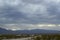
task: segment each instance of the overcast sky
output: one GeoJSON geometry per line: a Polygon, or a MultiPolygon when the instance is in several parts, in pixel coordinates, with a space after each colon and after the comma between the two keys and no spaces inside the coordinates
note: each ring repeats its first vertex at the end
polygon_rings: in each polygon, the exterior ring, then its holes
{"type": "Polygon", "coordinates": [[[56,30],[60,30],[60,0],[0,0],[0,27],[13,30],[20,30],[24,29],[22,30],[26,29],[30,30],[31,29],[45,29],[56,30]]]}

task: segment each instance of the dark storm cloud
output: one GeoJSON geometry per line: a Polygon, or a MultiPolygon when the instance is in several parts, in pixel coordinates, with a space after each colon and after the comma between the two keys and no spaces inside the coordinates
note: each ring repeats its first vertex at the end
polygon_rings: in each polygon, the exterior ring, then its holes
{"type": "MultiPolygon", "coordinates": [[[[7,27],[7,25],[9,25],[9,24],[12,25],[13,24],[13,28],[14,28],[14,26],[16,26],[16,28],[29,29],[29,28],[39,28],[37,26],[32,26],[36,24],[47,24],[48,23],[48,24],[60,24],[60,7],[59,4],[60,4],[60,1],[59,0],[5,0],[5,1],[4,0],[0,0],[0,25],[1,27],[4,27],[4,28],[7,27]],[[20,26],[16,26],[16,24],[20,26]],[[26,26],[29,25],[29,27],[26,26]],[[8,24],[6,25],[6,24],[8,24]],[[6,26],[4,27],[4,26],[6,26]],[[32,25],[31,25],[32,24],[32,25]],[[22,25],[22,26],[21,26],[22,25]],[[23,25],[24,25],[24,26],[23,25]]],[[[12,28],[12,26],[10,26],[8,27],[8,30],[9,28],[12,28]]]]}

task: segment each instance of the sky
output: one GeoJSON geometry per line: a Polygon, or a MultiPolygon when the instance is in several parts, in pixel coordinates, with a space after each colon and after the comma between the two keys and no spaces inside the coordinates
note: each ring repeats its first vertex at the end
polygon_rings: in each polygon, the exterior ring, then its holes
{"type": "Polygon", "coordinates": [[[0,0],[0,27],[3,28],[7,29],[8,30],[25,30],[28,29],[26,30],[37,29],[41,29],[54,30],[60,30],[60,0],[0,0]]]}

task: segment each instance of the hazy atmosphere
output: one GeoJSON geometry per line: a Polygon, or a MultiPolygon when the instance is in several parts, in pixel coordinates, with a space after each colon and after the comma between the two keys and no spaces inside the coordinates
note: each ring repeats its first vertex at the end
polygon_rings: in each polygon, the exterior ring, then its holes
{"type": "Polygon", "coordinates": [[[3,28],[7,29],[8,30],[22,30],[29,29],[27,30],[36,29],[43,29],[56,30],[60,30],[60,0],[0,0],[0,27],[3,28]]]}

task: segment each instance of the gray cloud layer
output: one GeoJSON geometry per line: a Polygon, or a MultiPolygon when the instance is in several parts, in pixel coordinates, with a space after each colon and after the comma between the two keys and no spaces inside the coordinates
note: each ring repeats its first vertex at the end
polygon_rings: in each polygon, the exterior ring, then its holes
{"type": "MultiPolygon", "coordinates": [[[[41,24],[60,24],[60,1],[58,0],[0,0],[0,26],[4,28],[9,28],[7,29],[11,28],[9,29],[15,28],[15,25],[16,27],[16,28],[25,29],[29,29],[29,28],[33,29],[36,28],[40,28],[36,26],[32,26],[32,25],[41,24]],[[12,25],[10,24],[15,24],[12,26],[6,26],[8,25],[12,25]],[[17,24],[17,26],[16,25],[17,24]]],[[[44,27],[45,28],[49,29],[50,28],[44,27]]],[[[55,29],[56,28],[59,30],[58,28],[60,27],[57,28],[56,26],[55,29]]],[[[53,26],[52,29],[54,29],[53,26]]]]}

